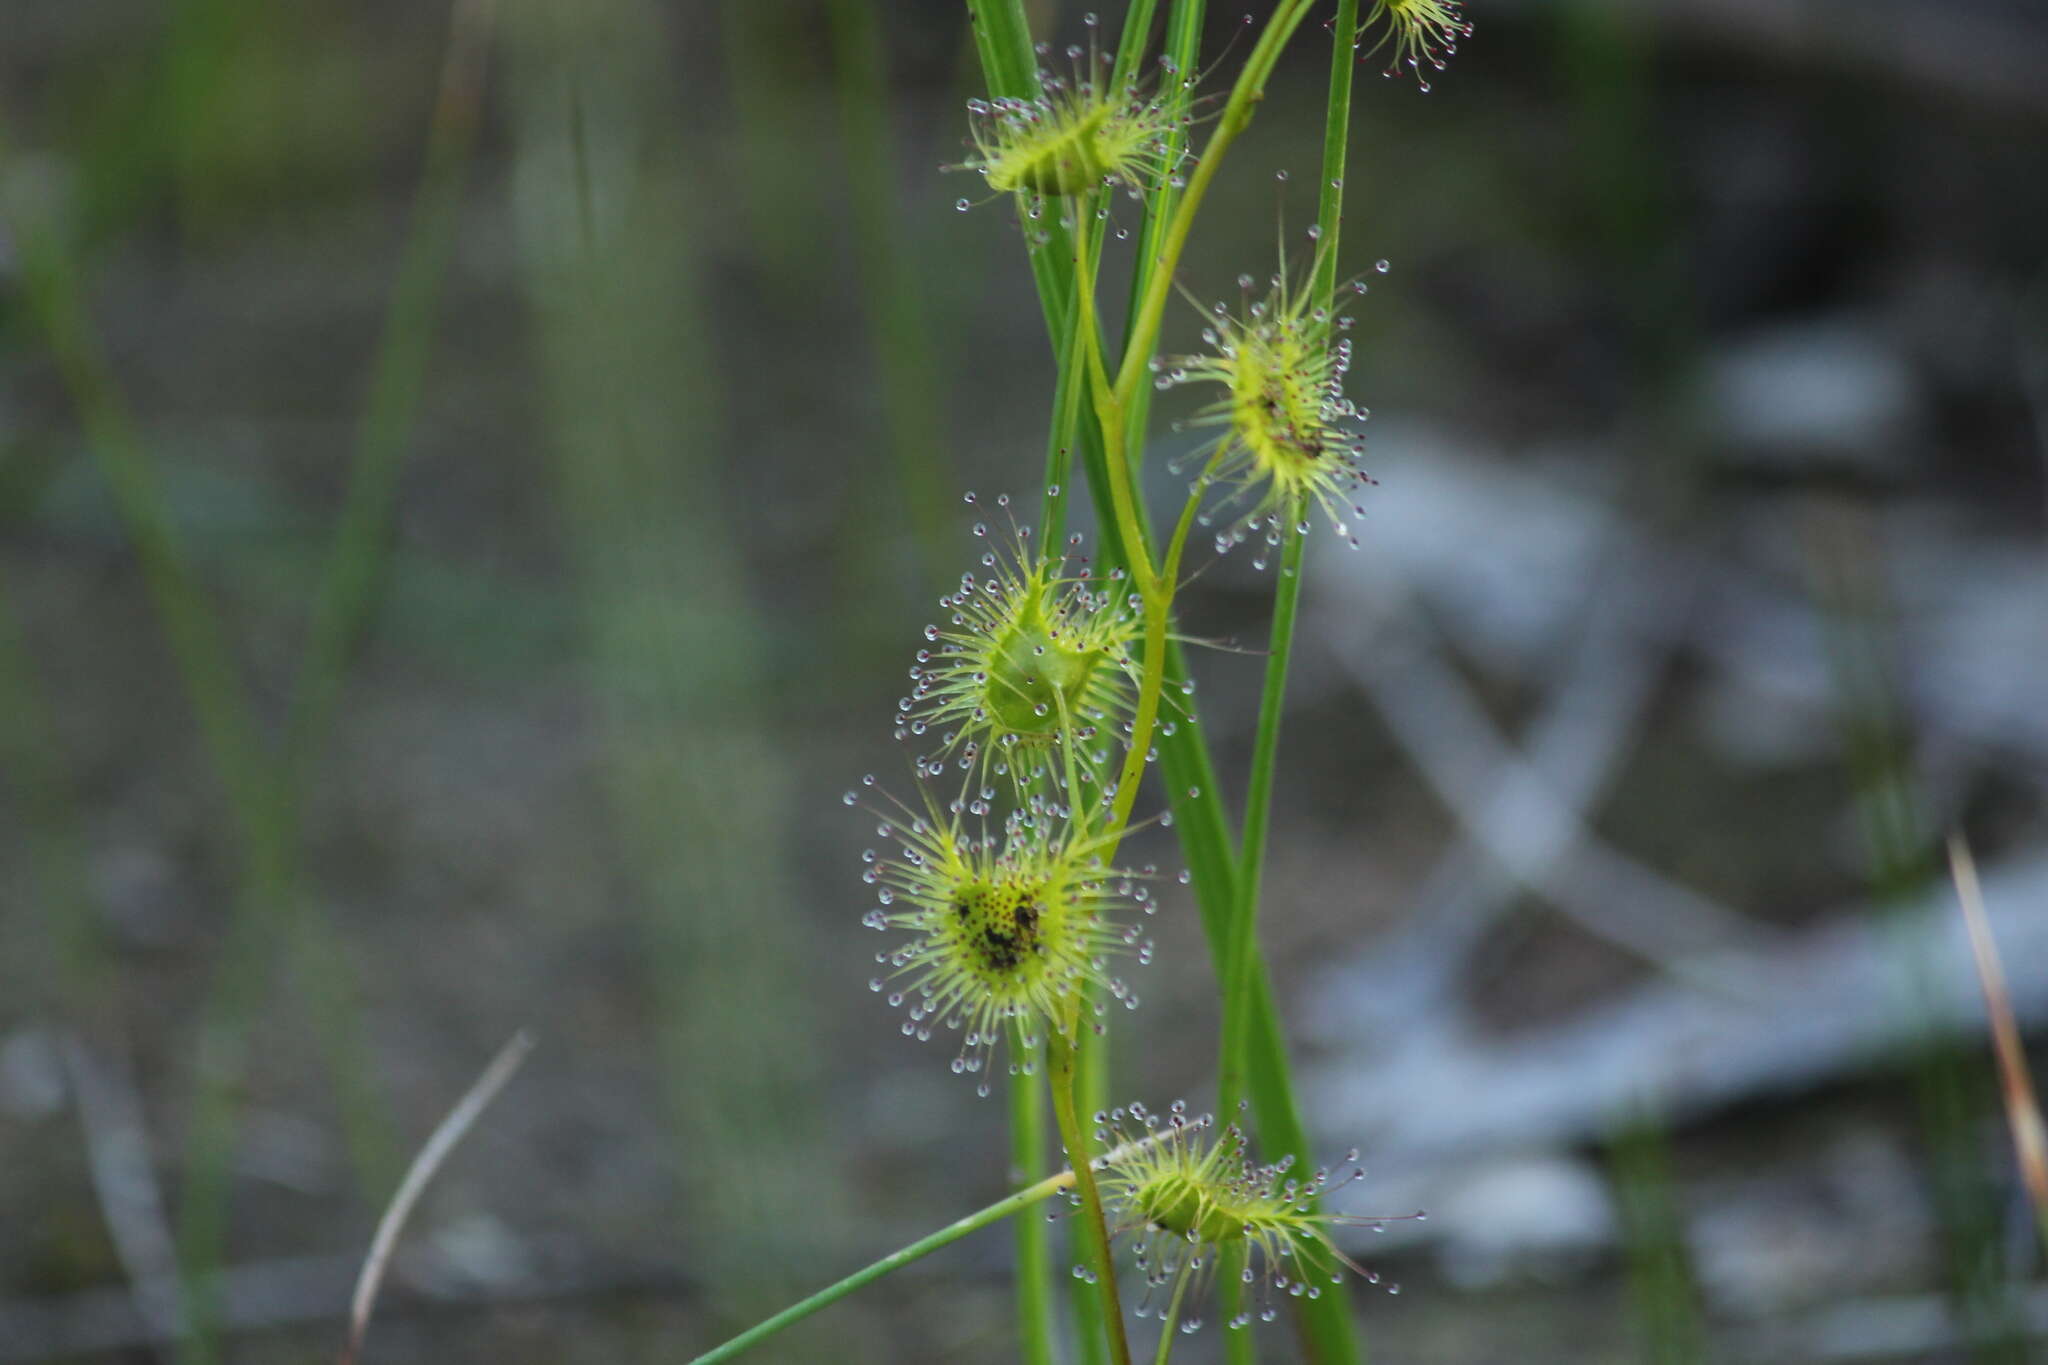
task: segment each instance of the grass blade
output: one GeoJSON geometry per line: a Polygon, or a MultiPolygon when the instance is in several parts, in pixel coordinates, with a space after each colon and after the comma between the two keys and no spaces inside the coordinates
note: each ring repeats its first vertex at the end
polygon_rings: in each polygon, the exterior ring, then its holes
{"type": "Polygon", "coordinates": [[[352,1295],[348,1336],[339,1355],[340,1365],[354,1365],[392,1253],[416,1203],[450,1153],[521,1066],[534,1043],[524,1030],[514,1035],[440,1123],[415,1158],[379,1222],[352,1295]]]}
{"type": "Polygon", "coordinates": [[[2002,1096],[2022,1180],[2034,1211],[2044,1250],[2048,1248],[2048,1137],[2006,985],[2000,954],[1993,940],[1973,857],[1960,835],[1952,836],[1948,846],[1951,873],[1968,932],[1991,1027],[1998,1063],[2002,1096]]]}

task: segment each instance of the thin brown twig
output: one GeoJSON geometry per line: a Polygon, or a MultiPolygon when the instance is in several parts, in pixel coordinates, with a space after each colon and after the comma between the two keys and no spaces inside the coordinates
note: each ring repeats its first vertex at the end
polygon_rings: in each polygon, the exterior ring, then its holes
{"type": "Polygon", "coordinates": [[[416,1202],[444,1160],[520,1066],[534,1044],[530,1035],[522,1029],[506,1044],[432,1134],[413,1161],[378,1226],[352,1295],[348,1336],[339,1358],[339,1365],[354,1365],[394,1246],[416,1202]]]}
{"type": "Polygon", "coordinates": [[[2048,1134],[2033,1086],[1997,948],[1993,939],[1973,857],[1960,834],[1951,834],[1948,844],[1950,865],[1984,995],[1998,1061],[2002,1094],[2020,1171],[2044,1241],[2048,1246],[2048,1134]]]}

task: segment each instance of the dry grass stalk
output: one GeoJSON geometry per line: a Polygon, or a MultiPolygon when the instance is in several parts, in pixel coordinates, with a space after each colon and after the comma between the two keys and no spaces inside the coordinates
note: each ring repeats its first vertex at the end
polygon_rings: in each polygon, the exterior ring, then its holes
{"type": "Polygon", "coordinates": [[[1950,867],[1969,934],[1992,1029],[1999,1068],[2002,1094],[2023,1181],[2041,1227],[2044,1243],[2048,1243],[2048,1135],[2028,1068],[1996,944],[1992,938],[1974,861],[1960,834],[1949,838],[1950,867]]]}
{"type": "Polygon", "coordinates": [[[354,1365],[395,1244],[415,1204],[450,1152],[517,1070],[534,1044],[524,1030],[512,1037],[435,1130],[412,1163],[379,1223],[352,1295],[348,1338],[338,1358],[340,1365],[354,1365]]]}

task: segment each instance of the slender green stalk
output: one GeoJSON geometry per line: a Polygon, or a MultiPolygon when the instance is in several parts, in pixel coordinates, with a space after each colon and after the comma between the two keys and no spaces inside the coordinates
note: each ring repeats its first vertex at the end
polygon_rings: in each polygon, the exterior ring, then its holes
{"type": "Polygon", "coordinates": [[[1022,0],[966,0],[979,57],[993,97],[1032,98],[1039,94],[1036,59],[1022,0]]]}
{"type": "Polygon", "coordinates": [[[1093,1171],[1094,1153],[1089,1131],[1078,1122],[1075,1100],[1076,1054],[1072,1043],[1061,1029],[1052,1029],[1048,1041],[1049,1071],[1055,1114],[1077,1188],[1081,1196],[1091,1259],[1103,1302],[1106,1332],[1114,1365],[1130,1365],[1131,1360],[1117,1284],[1116,1267],[1107,1224],[1093,1171]]]}
{"type": "Polygon", "coordinates": [[[1153,1365],[1167,1365],[1176,1334],[1179,1316],[1186,1290],[1193,1275],[1184,1269],[1177,1277],[1167,1311],[1161,1321],[1161,1330],[1153,1365]]]}
{"type": "Polygon", "coordinates": [[[1172,585],[1177,582],[1180,561],[1200,500],[1200,488],[1206,483],[1207,473],[1187,500],[1168,547],[1163,567],[1146,592],[1144,661],[1130,744],[1116,789],[1110,828],[1121,831],[1126,828],[1146,763],[1150,761],[1152,739],[1158,716],[1168,655],[1167,630],[1171,607],[1172,585]]]}
{"type": "Polygon", "coordinates": [[[1054,414],[1049,436],[1041,505],[1041,545],[1047,554],[1057,554],[1066,533],[1066,510],[1072,491],[1073,450],[1080,438],[1080,395],[1086,384],[1076,363],[1078,332],[1070,326],[1062,343],[1053,404],[1054,414]]]}
{"type": "MultiPolygon", "coordinates": [[[[1155,274],[1161,237],[1172,218],[1179,193],[1171,175],[1148,192],[1144,219],[1139,230],[1126,317],[1134,318],[1155,274]]],[[[1173,75],[1162,79],[1190,80],[1198,62],[1204,4],[1199,0],[1175,0],[1169,14],[1164,52],[1173,65],[1173,75]]],[[[1142,466],[1142,452],[1150,413],[1152,390],[1141,385],[1130,397],[1126,418],[1126,439],[1134,461],[1142,466]]],[[[1187,128],[1177,125],[1167,134],[1166,162],[1177,167],[1190,141],[1187,128]]],[[[1173,107],[1177,114],[1185,111],[1192,97],[1185,88],[1176,90],[1173,107]]]]}
{"type": "MultiPolygon", "coordinates": [[[[1101,1286],[1070,1277],[1068,1281],[1080,1365],[1107,1365],[1109,1357],[1107,1311],[1101,1286]]],[[[1091,1115],[1107,1106],[1103,1094],[1107,1088],[1108,1035],[1093,1039],[1094,1044],[1078,1055],[1076,1065],[1076,1092],[1077,1112],[1091,1115]]],[[[1092,990],[1082,1006],[1086,1011],[1095,1008],[1101,993],[1092,990]]],[[[1072,1253],[1077,1259],[1084,1253],[1076,1246],[1072,1253]]]]}
{"type": "Polygon", "coordinates": [[[1200,495],[1190,496],[1160,567],[1153,568],[1141,523],[1135,472],[1122,457],[1120,410],[1105,373],[1092,311],[1092,285],[1095,262],[1086,256],[1086,235],[1077,243],[1077,328],[1086,363],[1100,430],[1105,433],[1104,471],[1118,534],[1128,553],[1127,561],[1143,601],[1145,618],[1143,663],[1128,751],[1117,783],[1109,829],[1120,832],[1126,827],[1150,750],[1160,702],[1167,656],[1167,630],[1180,559],[1200,495]]]}
{"type": "MultiPolygon", "coordinates": [[[[1016,1296],[1020,1357],[1028,1365],[1052,1365],[1054,1358],[1053,1278],[1049,1229],[1044,1219],[1034,1217],[1018,1219],[1013,1227],[1016,1268],[1016,1296]]],[[[1016,1180],[1030,1182],[1047,1166],[1044,1102],[1037,1077],[1020,1068],[1009,1080],[1010,1163],[1016,1180]]]]}
{"type": "MultiPolygon", "coordinates": [[[[1167,297],[1194,220],[1225,155],[1250,122],[1255,106],[1263,99],[1265,83],[1286,44],[1312,7],[1310,0],[1282,4],[1265,27],[1231,93],[1217,125],[1196,166],[1159,248],[1150,282],[1133,318],[1114,386],[1118,406],[1126,406],[1144,378],[1162,320],[1167,297]]],[[[1121,444],[1121,431],[1112,434],[1105,427],[1105,439],[1121,444]]]]}
{"type": "Polygon", "coordinates": [[[1313,288],[1319,303],[1327,309],[1333,306],[1339,267],[1338,248],[1342,219],[1343,185],[1346,172],[1351,97],[1356,61],[1353,54],[1357,31],[1359,0],[1340,0],[1333,21],[1333,49],[1328,90],[1321,178],[1318,193],[1318,257],[1313,288]]]}
{"type": "MultiPolygon", "coordinates": [[[[1106,1365],[1108,1330],[1104,1294],[1099,1285],[1073,1279],[1068,1286],[1082,1365],[1106,1365]]],[[[1094,1045],[1076,1056],[1074,1085],[1077,1110],[1091,1115],[1107,1107],[1107,1064],[1110,1039],[1106,1033],[1098,1036],[1094,1045]]],[[[1092,818],[1092,803],[1082,796],[1076,742],[1061,745],[1072,824],[1077,838],[1087,839],[1092,818]]],[[[1103,989],[1086,986],[1075,1011],[1078,1018],[1085,1018],[1102,1006],[1103,989]]],[[[1061,728],[1068,729],[1072,722],[1063,699],[1056,692],[1061,728]]]]}
{"type": "MultiPolygon", "coordinates": [[[[1222,1038],[1220,1046],[1218,1112],[1227,1117],[1235,1114],[1244,1091],[1249,1049],[1251,987],[1262,869],[1268,831],[1279,732],[1300,589],[1304,533],[1291,524],[1285,533],[1245,812],[1229,959],[1223,971],[1222,1038]]],[[[1257,1358],[1250,1332],[1233,1332],[1225,1338],[1230,1365],[1249,1365],[1257,1358]]],[[[1234,1319],[1241,1305],[1243,1286],[1235,1277],[1225,1275],[1222,1290],[1225,1316],[1234,1319]]]]}
{"type": "Polygon", "coordinates": [[[1246,804],[1230,955],[1225,977],[1219,1084],[1219,1113],[1233,1114],[1244,1091],[1249,1020],[1247,1012],[1263,860],[1268,832],[1279,734],[1301,583],[1301,569],[1306,536],[1293,524],[1285,530],[1246,804]]]}
{"type": "MultiPolygon", "coordinates": [[[[1041,505],[1041,551],[1051,556],[1060,553],[1065,535],[1067,502],[1072,478],[1072,453],[1081,428],[1080,396],[1087,383],[1078,360],[1083,348],[1080,291],[1092,288],[1092,274],[1077,270],[1072,277],[1076,296],[1060,356],[1041,505]]],[[[1069,1292],[1082,1365],[1104,1365],[1107,1331],[1100,1288],[1070,1281],[1069,1292]]],[[[1107,1083],[1107,1037],[1082,1057],[1076,1082],[1089,1113],[1103,1106],[1107,1083]]],[[[1085,798],[1074,743],[1062,745],[1067,790],[1077,831],[1084,837],[1093,814],[1090,802],[1085,798]]],[[[1050,1276],[1049,1247],[1041,1227],[1033,1249],[1042,1259],[1029,1273],[1050,1276]]],[[[1012,1094],[1036,1093],[1030,1077],[1017,1077],[1012,1085],[1023,1084],[1012,1094]]],[[[1063,728],[1070,723],[1063,696],[1055,695],[1063,728]]],[[[1076,225],[1085,224],[1091,196],[1083,198],[1076,225]]],[[[1081,242],[1099,241],[1084,229],[1074,235],[1081,242]]],[[[1094,1008],[1098,991],[1090,991],[1083,1008],[1094,1008]]],[[[1020,1275],[1025,1273],[1022,1264],[1024,1241],[1019,1231],[1020,1275]]],[[[1020,1282],[1020,1312],[1024,1310],[1024,1285],[1020,1282]]]]}
{"type": "Polygon", "coordinates": [[[1041,1202],[1075,1184],[1074,1171],[1067,1171],[1041,1180],[896,1251],[779,1312],[711,1350],[693,1358],[689,1365],[709,1365],[730,1359],[882,1277],[968,1235],[1041,1202]]]}
{"type": "MultiPolygon", "coordinates": [[[[1130,327],[1122,362],[1113,383],[1106,376],[1092,315],[1092,290],[1083,285],[1076,294],[1097,417],[1104,443],[1103,473],[1109,484],[1118,531],[1130,555],[1129,566],[1146,605],[1145,661],[1126,763],[1117,790],[1111,828],[1120,828],[1127,820],[1145,762],[1149,759],[1166,654],[1165,635],[1177,571],[1177,543],[1161,573],[1142,550],[1144,539],[1137,513],[1139,494],[1135,472],[1125,454],[1127,410],[1157,338],[1166,294],[1196,213],[1225,153],[1250,120],[1253,107],[1263,96],[1264,83],[1285,44],[1310,7],[1306,0],[1276,9],[1233,89],[1218,127],[1198,163],[1156,261],[1156,273],[1130,327]]],[[[1075,272],[1092,281],[1093,267],[1083,246],[1076,245],[1075,272]]]]}
{"type": "Polygon", "coordinates": [[[1250,1249],[1248,1243],[1240,1242],[1229,1254],[1219,1276],[1221,1303],[1219,1313],[1224,1325],[1224,1344],[1226,1361],[1231,1365],[1254,1365],[1257,1360],[1257,1339],[1251,1331],[1232,1326],[1237,1320],[1242,1307],[1245,1290],[1242,1274],[1250,1262],[1250,1249]]]}
{"type": "MultiPolygon", "coordinates": [[[[1042,547],[1049,553],[1056,553],[1066,533],[1066,508],[1071,494],[1073,451],[1081,432],[1081,395],[1088,386],[1083,356],[1095,347],[1083,337],[1096,326],[1092,306],[1094,267],[1083,268],[1077,258],[1069,275],[1069,300],[1064,325],[1054,334],[1059,338],[1054,401],[1054,422],[1050,432],[1042,501],[1042,547]]],[[[1087,260],[1099,262],[1099,237],[1085,230],[1099,196],[1092,194],[1080,197],[1074,217],[1076,228],[1074,248],[1087,260]]]]}
{"type": "Polygon", "coordinates": [[[972,1233],[1022,1211],[1076,1185],[1078,1170],[1093,1185],[1092,1172],[1151,1146],[1158,1138],[1148,1137],[1104,1153],[1081,1168],[1071,1168],[1045,1178],[898,1250],[779,1312],[711,1350],[693,1358],[688,1365],[708,1365],[731,1358],[874,1281],[972,1233]]]}
{"type": "Polygon", "coordinates": [[[1146,47],[1157,6],[1157,0],[1131,0],[1125,15],[1113,64],[1110,83],[1112,89],[1122,90],[1133,77],[1146,47]]]}
{"type": "MultiPolygon", "coordinates": [[[[1298,610],[1306,536],[1298,521],[1306,509],[1288,509],[1284,544],[1276,582],[1267,661],[1247,793],[1224,979],[1222,1038],[1219,1059],[1219,1112],[1227,1117],[1236,1111],[1252,1067],[1258,911],[1288,673],[1298,610]]],[[[1322,165],[1318,186],[1318,246],[1313,287],[1317,304],[1327,315],[1334,307],[1344,174],[1346,167],[1358,0],[1340,0],[1334,24],[1322,165]]],[[[1356,1347],[1348,1315],[1337,1295],[1327,1303],[1303,1304],[1302,1325],[1316,1354],[1327,1363],[1355,1359],[1356,1347]]],[[[1243,1342],[1230,1344],[1231,1365],[1250,1365],[1256,1353],[1247,1333],[1243,1342]]],[[[1241,1302],[1242,1285],[1226,1276],[1225,1311],[1234,1316],[1241,1302]]],[[[1290,1145],[1299,1161],[1309,1161],[1310,1153],[1290,1145]]]]}

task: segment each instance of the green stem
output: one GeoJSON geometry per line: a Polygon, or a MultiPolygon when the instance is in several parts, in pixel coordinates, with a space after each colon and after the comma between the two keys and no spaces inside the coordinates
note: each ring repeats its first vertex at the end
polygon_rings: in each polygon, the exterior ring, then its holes
{"type": "Polygon", "coordinates": [[[1032,99],[1040,94],[1036,62],[1022,0],[966,0],[978,53],[992,97],[1032,99]]]}
{"type": "MultiPolygon", "coordinates": [[[[1108,1314],[1100,1285],[1086,1283],[1071,1275],[1067,1280],[1079,1365],[1109,1365],[1109,1336],[1108,1314]]],[[[1101,1105],[1087,1096],[1092,1072],[1099,1072],[1103,1048],[1095,1045],[1076,1058],[1076,1111],[1093,1114],[1101,1105]]],[[[1076,1238],[1081,1235],[1070,1220],[1068,1237],[1076,1238]]],[[[1078,1245],[1073,1247],[1070,1254],[1077,1258],[1084,1254],[1078,1245]]],[[[1084,1002],[1083,1008],[1093,1008],[1094,1000],[1084,1002]]],[[[1107,1043],[1106,1035],[1096,1040],[1098,1044],[1107,1043]]]]}
{"type": "Polygon", "coordinates": [[[1248,1243],[1240,1240],[1229,1254],[1219,1276],[1221,1290],[1219,1312],[1222,1322],[1226,1361],[1231,1365],[1257,1365],[1256,1334],[1237,1324],[1242,1307],[1245,1289],[1241,1273],[1249,1263],[1250,1251],[1248,1243]]]}
{"type": "Polygon", "coordinates": [[[1104,372],[1093,313],[1092,268],[1085,245],[1076,244],[1077,301],[1104,452],[1103,470],[1110,487],[1117,531],[1146,609],[1145,661],[1129,749],[1116,793],[1111,829],[1121,829],[1127,821],[1150,749],[1166,656],[1166,630],[1177,579],[1177,562],[1187,523],[1186,516],[1161,569],[1152,566],[1139,520],[1136,472],[1125,454],[1128,412],[1157,337],[1167,291],[1196,213],[1225,153],[1250,120],[1253,107],[1263,96],[1264,81],[1286,42],[1309,10],[1308,0],[1297,0],[1275,11],[1233,89],[1218,128],[1205,149],[1156,258],[1148,264],[1153,277],[1129,329],[1119,371],[1112,383],[1104,372]]]}
{"type": "MultiPolygon", "coordinates": [[[[1305,537],[1297,525],[1289,524],[1275,588],[1274,611],[1245,811],[1225,985],[1223,1027],[1219,1061],[1219,1112],[1228,1120],[1244,1093],[1249,1049],[1251,984],[1257,952],[1255,930],[1284,696],[1299,598],[1305,537]]],[[[1341,0],[1334,25],[1336,51],[1333,55],[1318,203],[1318,248],[1313,285],[1318,305],[1326,311],[1333,307],[1353,64],[1351,50],[1359,0],[1341,0]]],[[[1297,521],[1301,509],[1289,509],[1289,521],[1297,521]]]]}
{"type": "MultiPolygon", "coordinates": [[[[1070,1287],[1083,1360],[1088,1365],[1101,1365],[1106,1327],[1103,1295],[1097,1287],[1076,1283],[1070,1287]]],[[[1107,1108],[1108,1036],[1100,1035],[1095,1045],[1076,1058],[1074,1089],[1080,1109],[1091,1114],[1107,1108]]],[[[1076,838],[1087,839],[1092,806],[1078,779],[1077,748],[1064,700],[1055,692],[1064,738],[1061,745],[1067,772],[1068,804],[1076,838]]],[[[1097,986],[1085,988],[1078,1007],[1083,1012],[1098,1008],[1104,991],[1097,986]]]]}
{"type": "Polygon", "coordinates": [[[1088,230],[1099,196],[1091,193],[1077,198],[1072,237],[1071,300],[1059,350],[1055,397],[1055,421],[1048,454],[1043,502],[1045,531],[1042,549],[1053,554],[1065,533],[1065,509],[1070,490],[1073,445],[1079,434],[1081,392],[1095,386],[1090,374],[1101,372],[1099,325],[1093,302],[1100,255],[1100,237],[1088,230]]]}
{"type": "MultiPolygon", "coordinates": [[[[1125,318],[1134,318],[1150,285],[1162,234],[1171,221],[1179,192],[1169,176],[1148,193],[1144,217],[1140,227],[1125,318]]],[[[1171,107],[1177,116],[1185,112],[1192,94],[1180,84],[1197,70],[1204,5],[1201,0],[1176,0],[1169,14],[1165,46],[1176,75],[1167,78],[1177,82],[1171,107]]],[[[1131,395],[1126,414],[1126,440],[1132,451],[1141,457],[1151,404],[1152,391],[1141,384],[1131,395]]],[[[1187,146],[1190,131],[1177,120],[1165,139],[1167,165],[1178,166],[1187,146]]],[[[1126,349],[1131,335],[1126,329],[1126,349]]]]}
{"type": "Polygon", "coordinates": [[[1250,1022],[1250,1002],[1262,865],[1267,839],[1279,733],[1300,590],[1305,535],[1294,525],[1287,526],[1276,588],[1274,611],[1246,804],[1223,1005],[1223,1034],[1219,1086],[1219,1112],[1228,1122],[1244,1092],[1250,1022]]]}
{"type": "MultiPolygon", "coordinates": [[[[1247,797],[1237,877],[1224,936],[1228,955],[1219,1078],[1221,1112],[1228,1118],[1258,1074],[1254,1057],[1269,1065],[1267,1035],[1278,1038],[1258,952],[1256,927],[1278,741],[1301,582],[1305,536],[1289,525],[1276,586],[1270,649],[1247,797]]],[[[1317,304],[1327,313],[1334,309],[1359,0],[1340,0],[1334,20],[1322,166],[1318,187],[1318,250],[1312,287],[1317,304]]],[[[1300,1302],[1300,1323],[1312,1356],[1327,1365],[1358,1359],[1352,1326],[1340,1297],[1300,1302]]],[[[1289,1113],[1285,1132],[1275,1121],[1279,1116],[1263,1094],[1258,1105],[1262,1132],[1269,1145],[1283,1147],[1305,1163],[1310,1158],[1297,1122],[1289,1113]]],[[[1239,1311],[1242,1285],[1232,1281],[1225,1296],[1228,1314],[1239,1311]]],[[[1245,1365],[1254,1358],[1248,1339],[1242,1351],[1231,1349],[1232,1365],[1245,1365]]]]}
{"type": "Polygon", "coordinates": [[[1041,551],[1049,556],[1058,554],[1066,533],[1066,508],[1072,492],[1072,456],[1080,421],[1079,396],[1086,383],[1075,362],[1079,351],[1079,328],[1069,326],[1061,346],[1054,399],[1054,418],[1049,437],[1041,506],[1041,551]]]}
{"type": "Polygon", "coordinates": [[[1076,1183],[1074,1173],[1070,1171],[1046,1178],[910,1244],[777,1313],[735,1337],[692,1360],[689,1365],[705,1365],[728,1360],[868,1284],[936,1250],[1044,1200],[1076,1183]]]}
{"type": "Polygon", "coordinates": [[[1090,1136],[1077,1120],[1075,1101],[1076,1056],[1073,1044],[1062,1029],[1049,1030],[1050,1079],[1055,1113],[1075,1183],[1082,1197],[1088,1240],[1104,1307],[1108,1340],[1114,1365],[1131,1365],[1130,1351],[1125,1332],[1112,1248],[1098,1188],[1092,1169],[1093,1153],[1090,1136]]]}
{"type": "MultiPolygon", "coordinates": [[[[1045,1178],[896,1251],[779,1312],[711,1350],[693,1358],[688,1365],[708,1365],[733,1358],[753,1346],[882,1277],[976,1231],[1044,1201],[1077,1184],[1077,1171],[1071,1168],[1045,1178]]],[[[1083,1171],[1092,1188],[1092,1172],[1141,1152],[1159,1140],[1156,1136],[1123,1145],[1096,1158],[1083,1171]]]]}
{"type": "MultiPolygon", "coordinates": [[[[1132,320],[1122,360],[1113,388],[1119,406],[1127,406],[1145,375],[1163,317],[1166,300],[1195,217],[1226,153],[1250,122],[1255,105],[1264,98],[1264,84],[1285,45],[1311,8],[1310,0],[1295,0],[1278,8],[1263,31],[1232,91],[1215,131],[1200,158],[1166,232],[1154,262],[1149,285],[1132,320]]],[[[1105,429],[1107,441],[1116,439],[1105,429]]]]}
{"type": "MultiPolygon", "coordinates": [[[[1111,1108],[1110,1081],[1113,1039],[1108,1032],[1094,1038],[1090,1046],[1076,1056],[1076,1113],[1091,1116],[1111,1108]]],[[[1075,1297],[1077,1310],[1084,1301],[1094,1306],[1096,1349],[1089,1351],[1086,1358],[1097,1362],[1102,1358],[1098,1343],[1105,1335],[1100,1319],[1106,1301],[1100,1296],[1084,1293],[1075,1297]]],[[[1106,1006],[1108,991],[1099,982],[1088,987],[1083,1008],[1097,1010],[1106,1006]]],[[[1093,1288],[1077,1284],[1075,1288],[1093,1288]]]]}
{"type": "Polygon", "coordinates": [[[1343,184],[1346,172],[1352,84],[1356,63],[1353,53],[1358,17],[1359,0],[1340,0],[1333,21],[1334,48],[1331,67],[1318,206],[1319,256],[1314,287],[1318,302],[1327,309],[1333,305],[1338,269],[1338,238],[1342,220],[1343,184]]]}
{"type": "MultiPolygon", "coordinates": [[[[1167,628],[1182,553],[1215,461],[1214,457],[1192,490],[1168,546],[1163,566],[1145,597],[1146,625],[1142,672],[1130,743],[1118,781],[1109,829],[1125,830],[1151,748],[1169,655],[1167,628]]],[[[1114,845],[1105,851],[1105,858],[1114,855],[1114,845]]]]}
{"type": "Polygon", "coordinates": [[[1131,0],[1120,34],[1111,74],[1110,89],[1120,91],[1133,76],[1146,45],[1158,0],[1131,0]]]}
{"type": "MultiPolygon", "coordinates": [[[[1033,1217],[1016,1220],[1013,1229],[1016,1264],[1016,1299],[1021,1359],[1028,1365],[1051,1365],[1054,1360],[1053,1285],[1049,1230],[1045,1219],[1033,1217]]],[[[1037,1078],[1020,1068],[1009,1080],[1011,1146],[1010,1157],[1015,1180],[1030,1181],[1046,1166],[1044,1107],[1037,1078]]]]}
{"type": "MultiPolygon", "coordinates": [[[[1110,493],[1116,530],[1145,609],[1145,638],[1141,678],[1129,745],[1116,789],[1109,830],[1120,834],[1128,822],[1149,748],[1163,682],[1167,627],[1177,575],[1178,553],[1193,513],[1192,498],[1162,573],[1152,565],[1139,515],[1136,475],[1124,454],[1124,422],[1120,402],[1105,373],[1093,309],[1094,263],[1082,232],[1075,247],[1076,321],[1105,450],[1103,468],[1110,493]]],[[[1103,856],[1114,853],[1113,844],[1103,856]]]]}
{"type": "Polygon", "coordinates": [[[1175,1285],[1166,1314],[1162,1319],[1160,1336],[1153,1365],[1166,1365],[1174,1342],[1179,1315],[1188,1283],[1194,1277],[1184,1265],[1177,1275],[1175,1285]]]}

